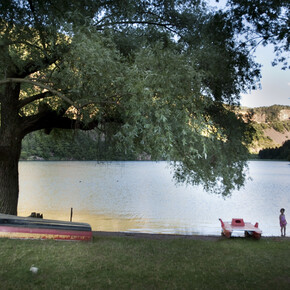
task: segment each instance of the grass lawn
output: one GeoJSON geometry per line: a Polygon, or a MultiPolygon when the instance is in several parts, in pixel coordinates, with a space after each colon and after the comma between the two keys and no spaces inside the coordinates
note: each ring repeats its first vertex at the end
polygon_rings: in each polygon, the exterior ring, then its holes
{"type": "Polygon", "coordinates": [[[93,242],[75,242],[16,240],[0,239],[0,289],[279,289],[290,289],[290,239],[262,239],[258,241],[247,239],[221,239],[213,241],[205,241],[184,239],[164,240],[140,239],[124,237],[94,237],[93,242]],[[32,265],[39,268],[38,274],[34,274],[29,270],[32,265]]]}

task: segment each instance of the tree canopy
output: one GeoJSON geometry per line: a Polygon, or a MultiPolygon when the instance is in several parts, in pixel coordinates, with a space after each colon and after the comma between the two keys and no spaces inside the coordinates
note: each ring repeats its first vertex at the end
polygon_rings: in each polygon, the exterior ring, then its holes
{"type": "Polygon", "coordinates": [[[255,47],[260,44],[264,45],[273,44],[274,46],[275,57],[272,63],[273,65],[282,64],[282,69],[289,69],[288,61],[289,57],[290,33],[290,2],[286,0],[262,0],[258,1],[244,0],[228,0],[227,2],[229,11],[232,18],[235,23],[239,33],[245,36],[245,40],[244,45],[247,45],[251,47],[255,47]]]}
{"type": "MultiPolygon", "coordinates": [[[[204,1],[174,0],[135,1],[131,0],[107,1],[2,0],[0,4],[0,91],[1,113],[0,142],[0,165],[3,170],[14,170],[19,157],[21,141],[26,134],[42,129],[49,134],[53,128],[68,129],[97,130],[101,136],[135,154],[148,153],[155,159],[161,156],[172,163],[177,181],[188,182],[192,184],[203,184],[205,188],[227,195],[232,189],[241,187],[244,182],[247,151],[245,145],[251,137],[246,124],[227,108],[239,103],[239,94],[259,81],[259,66],[253,62],[247,47],[238,44],[235,33],[236,28],[226,12],[210,10],[204,1]]],[[[0,190],[3,201],[10,194],[13,181],[8,187],[0,173],[0,190]]],[[[3,211],[13,211],[0,205],[3,211]]]]}

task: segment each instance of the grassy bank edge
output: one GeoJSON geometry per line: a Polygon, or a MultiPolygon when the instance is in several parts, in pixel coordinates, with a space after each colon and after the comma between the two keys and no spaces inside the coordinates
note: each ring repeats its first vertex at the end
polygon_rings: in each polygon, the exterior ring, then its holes
{"type": "Polygon", "coordinates": [[[203,240],[194,236],[187,237],[171,236],[166,238],[154,235],[139,236],[135,235],[124,236],[120,235],[102,236],[95,232],[92,242],[71,242],[28,240],[18,240],[0,239],[0,269],[1,289],[35,289],[41,287],[41,289],[199,289],[274,289],[278,284],[281,288],[290,286],[290,267],[287,257],[290,257],[290,239],[278,237],[264,237],[258,241],[250,239],[240,238],[227,239],[220,237],[205,236],[203,240]],[[29,269],[33,265],[39,269],[38,274],[33,274],[29,269]]]}

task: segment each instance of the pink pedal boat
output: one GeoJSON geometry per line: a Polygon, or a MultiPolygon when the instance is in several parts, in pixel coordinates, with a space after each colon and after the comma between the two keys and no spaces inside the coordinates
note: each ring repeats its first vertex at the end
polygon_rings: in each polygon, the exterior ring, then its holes
{"type": "Polygon", "coordinates": [[[254,225],[248,222],[244,222],[244,220],[240,218],[233,218],[231,222],[223,222],[222,219],[219,219],[221,223],[222,231],[222,235],[227,236],[225,237],[230,238],[233,231],[244,231],[246,237],[252,236],[256,239],[260,239],[261,237],[262,232],[258,227],[258,222],[254,225]]]}

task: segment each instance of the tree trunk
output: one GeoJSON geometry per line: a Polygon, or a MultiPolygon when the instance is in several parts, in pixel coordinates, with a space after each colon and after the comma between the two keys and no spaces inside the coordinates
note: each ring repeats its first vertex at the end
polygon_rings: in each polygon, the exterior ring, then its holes
{"type": "Polygon", "coordinates": [[[19,192],[18,169],[18,165],[19,157],[20,153],[21,143],[16,145],[14,145],[12,149],[11,147],[4,149],[5,153],[0,155],[2,155],[2,159],[0,162],[0,213],[4,213],[8,214],[17,215],[18,196],[19,192]]]}
{"type": "Polygon", "coordinates": [[[18,100],[20,88],[19,84],[7,84],[4,93],[0,95],[1,109],[0,116],[1,114],[0,133],[0,213],[4,213],[8,214],[17,215],[17,208],[19,191],[18,170],[18,165],[21,149],[21,142],[22,138],[20,128],[20,119],[18,113],[18,100]]]}

